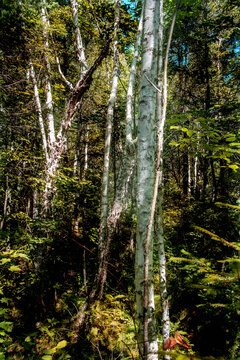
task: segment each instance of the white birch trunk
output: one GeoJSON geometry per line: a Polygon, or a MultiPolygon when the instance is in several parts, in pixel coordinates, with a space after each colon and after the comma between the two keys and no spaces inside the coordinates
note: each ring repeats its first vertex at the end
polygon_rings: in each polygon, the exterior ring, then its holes
{"type": "Polygon", "coordinates": [[[82,78],[88,69],[88,66],[86,60],[82,39],[79,26],[78,15],[78,4],[76,0],[71,0],[72,13],[73,17],[73,21],[75,33],[75,39],[77,54],[78,60],[80,64],[82,73],[82,78]]]}
{"type": "Polygon", "coordinates": [[[4,202],[3,207],[3,213],[2,218],[0,224],[0,230],[3,230],[4,224],[6,218],[10,213],[10,207],[8,208],[11,197],[11,193],[9,189],[8,182],[8,175],[6,178],[6,186],[4,202]]]}
{"type": "Polygon", "coordinates": [[[138,29],[137,40],[135,46],[135,50],[130,73],[127,95],[126,116],[126,138],[124,152],[124,161],[120,169],[118,177],[115,198],[111,210],[107,218],[106,228],[106,236],[104,240],[103,246],[100,250],[100,261],[96,281],[98,282],[99,296],[101,298],[103,294],[104,285],[107,277],[107,260],[109,255],[111,242],[119,219],[122,212],[124,202],[126,202],[127,195],[130,182],[133,176],[136,161],[135,152],[135,142],[132,135],[133,127],[133,91],[136,74],[136,68],[141,40],[142,26],[142,16],[141,16],[138,29]]]}
{"type": "MultiPolygon", "coordinates": [[[[166,111],[163,112],[163,105],[166,107],[166,101],[163,102],[163,82],[162,78],[163,76],[162,72],[163,68],[163,0],[160,0],[159,9],[159,17],[160,21],[159,28],[159,42],[158,75],[158,86],[159,90],[157,93],[157,110],[158,132],[158,146],[157,169],[156,178],[157,179],[155,186],[158,187],[158,201],[156,222],[159,263],[160,286],[160,290],[162,310],[162,332],[163,344],[170,335],[170,324],[169,311],[167,290],[166,279],[166,262],[164,242],[163,223],[162,205],[163,199],[163,161],[162,157],[163,151],[164,131],[164,127],[166,118],[163,117],[166,111]]],[[[170,358],[165,356],[166,360],[170,358]]]]}
{"type": "Polygon", "coordinates": [[[30,75],[32,80],[34,91],[34,95],[36,108],[38,115],[39,125],[41,133],[42,139],[42,143],[45,156],[46,160],[47,163],[49,160],[47,145],[46,135],[44,126],[44,122],[43,117],[41,103],[38,88],[35,74],[34,67],[31,59],[30,62],[30,75]]]}
{"type": "Polygon", "coordinates": [[[133,140],[132,136],[133,132],[133,123],[134,125],[133,116],[134,88],[136,76],[136,71],[139,53],[139,49],[141,44],[141,40],[143,24],[143,11],[142,11],[139,22],[138,29],[137,37],[135,45],[134,55],[131,66],[130,71],[128,88],[127,92],[126,113],[126,140],[127,146],[128,146],[132,147],[133,140]]]}
{"type": "Polygon", "coordinates": [[[33,197],[32,202],[33,200],[32,210],[33,208],[32,213],[32,215],[33,219],[37,219],[38,218],[39,210],[38,212],[39,206],[39,193],[37,189],[34,189],[33,192],[33,197]]]}
{"type": "Polygon", "coordinates": [[[51,85],[50,77],[51,69],[50,62],[48,56],[49,49],[48,32],[49,23],[47,18],[45,5],[47,1],[43,0],[43,5],[41,10],[43,25],[44,52],[45,72],[45,86],[46,104],[45,102],[46,109],[46,113],[48,132],[47,141],[49,153],[49,157],[46,163],[45,174],[45,187],[43,192],[42,213],[45,216],[50,209],[52,200],[52,195],[54,191],[53,184],[53,178],[55,174],[55,170],[58,166],[56,162],[56,142],[55,131],[54,118],[53,101],[51,85]]]}
{"type": "MultiPolygon", "coordinates": [[[[160,285],[160,290],[162,309],[162,333],[163,343],[169,338],[170,334],[170,322],[169,309],[167,289],[166,266],[166,261],[164,241],[163,226],[162,204],[163,200],[163,168],[162,157],[164,137],[164,126],[166,121],[167,101],[167,73],[169,52],[176,18],[177,12],[180,2],[180,0],[178,1],[173,18],[169,34],[164,64],[163,83],[159,83],[159,86],[162,91],[162,104],[162,113],[160,117],[160,110],[158,110],[159,121],[158,138],[158,155],[157,172],[159,170],[159,185],[158,183],[159,191],[158,216],[157,229],[158,239],[157,237],[158,245],[159,263],[160,285]]],[[[163,1],[160,1],[160,29],[164,28],[163,27],[163,1]]],[[[162,32],[160,36],[161,40],[163,37],[163,29],[159,31],[162,32]]],[[[170,360],[170,356],[165,356],[166,360],[170,360]]],[[[161,64],[158,69],[161,71],[161,64]]],[[[162,64],[162,61],[159,63],[162,64]]],[[[160,101],[159,104],[160,107],[160,101]]]]}
{"type": "Polygon", "coordinates": [[[154,303],[152,266],[153,258],[153,238],[151,229],[148,245],[146,242],[147,237],[148,221],[150,217],[150,209],[153,196],[155,167],[156,137],[156,91],[148,81],[145,75],[155,83],[157,80],[157,56],[158,6],[157,0],[145,0],[143,12],[143,29],[142,52],[141,79],[140,85],[139,108],[138,137],[137,174],[137,236],[136,253],[135,270],[137,314],[139,325],[139,340],[143,353],[144,359],[150,360],[154,360],[158,359],[158,344],[154,318],[155,307],[154,303]]]}
{"type": "Polygon", "coordinates": [[[191,157],[189,153],[188,155],[188,197],[190,200],[191,196],[191,157]]]}
{"type": "MultiPolygon", "coordinates": [[[[50,151],[50,157],[51,155],[51,151],[53,150],[56,139],[55,136],[54,122],[53,101],[52,94],[50,77],[51,69],[49,60],[48,55],[49,50],[48,33],[47,34],[49,23],[46,14],[46,10],[44,6],[42,8],[43,31],[44,44],[45,50],[44,54],[45,68],[45,82],[46,104],[47,115],[48,131],[48,143],[50,151]]],[[[44,0],[44,4],[45,4],[45,0],[44,0]]]]}
{"type": "Polygon", "coordinates": [[[127,96],[126,121],[126,140],[124,152],[124,158],[125,160],[123,166],[120,170],[117,183],[116,196],[114,200],[112,208],[107,219],[107,236],[103,246],[100,251],[100,261],[95,281],[95,284],[89,296],[89,301],[86,301],[77,315],[74,326],[77,329],[83,325],[85,318],[87,309],[91,302],[93,302],[96,297],[97,291],[100,298],[101,298],[107,274],[107,261],[109,254],[111,242],[116,226],[121,214],[123,206],[123,202],[126,198],[129,183],[134,171],[135,161],[135,141],[132,140],[133,104],[134,97],[133,90],[136,74],[136,69],[140,44],[141,44],[142,24],[142,17],[141,15],[135,48],[134,57],[132,63],[130,74],[127,96]]]}
{"type": "Polygon", "coordinates": [[[85,143],[84,154],[84,171],[85,173],[88,168],[88,145],[89,129],[89,124],[87,124],[86,129],[85,143]]]}
{"type": "Polygon", "coordinates": [[[71,82],[66,78],[62,71],[59,58],[55,50],[55,58],[58,69],[58,71],[62,79],[68,87],[72,90],[73,90],[73,86],[71,82]]]}
{"type": "Polygon", "coordinates": [[[106,235],[107,223],[108,210],[109,188],[110,159],[110,154],[112,134],[113,119],[114,113],[114,109],[116,101],[117,93],[118,82],[119,72],[119,63],[118,40],[118,36],[117,34],[119,26],[119,16],[120,12],[121,0],[116,0],[115,5],[114,37],[113,47],[114,55],[114,62],[112,82],[111,91],[109,99],[107,114],[107,122],[105,140],[104,165],[103,172],[102,189],[101,208],[100,231],[100,237],[99,235],[100,243],[100,253],[103,248],[106,235]]]}
{"type": "Polygon", "coordinates": [[[197,140],[196,153],[194,159],[194,195],[196,198],[198,183],[198,159],[199,143],[199,137],[200,139],[199,132],[199,121],[197,124],[197,140]]]}

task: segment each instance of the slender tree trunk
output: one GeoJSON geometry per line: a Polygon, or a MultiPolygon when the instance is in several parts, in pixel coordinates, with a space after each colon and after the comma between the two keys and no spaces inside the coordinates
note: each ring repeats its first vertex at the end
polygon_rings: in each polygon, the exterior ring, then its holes
{"type": "Polygon", "coordinates": [[[40,129],[42,138],[42,144],[45,156],[46,162],[50,161],[49,160],[49,157],[48,152],[46,135],[44,126],[44,122],[43,117],[41,103],[38,89],[37,84],[34,68],[32,61],[31,59],[30,62],[30,74],[32,81],[34,90],[34,94],[36,109],[38,114],[39,124],[40,129]]]}
{"type": "Polygon", "coordinates": [[[39,214],[39,191],[36,189],[34,189],[33,192],[33,196],[32,203],[33,201],[32,208],[32,215],[33,219],[37,219],[39,214]]]}
{"type": "Polygon", "coordinates": [[[113,121],[114,113],[114,109],[116,102],[118,82],[119,72],[119,60],[118,41],[118,37],[117,33],[119,28],[119,16],[120,12],[121,0],[116,0],[115,5],[114,37],[113,48],[114,55],[114,59],[112,83],[108,106],[107,115],[107,122],[105,140],[104,163],[103,173],[102,188],[101,208],[100,231],[99,241],[100,247],[100,258],[104,246],[104,242],[106,237],[108,209],[109,189],[110,160],[110,155],[112,135],[113,121]]]}
{"type": "Polygon", "coordinates": [[[102,50],[100,54],[92,66],[85,74],[81,80],[79,80],[71,94],[69,100],[67,104],[65,113],[58,132],[55,143],[52,149],[49,153],[49,160],[47,164],[46,171],[45,179],[46,183],[45,188],[43,194],[42,215],[44,216],[50,211],[51,200],[54,195],[55,191],[54,184],[54,178],[58,170],[60,164],[62,153],[66,150],[67,136],[68,132],[71,127],[73,119],[81,101],[84,95],[89,88],[93,79],[93,74],[100,65],[103,59],[107,56],[109,48],[109,42],[107,42],[105,46],[102,50]]]}
{"type": "Polygon", "coordinates": [[[136,308],[139,327],[138,339],[140,344],[144,359],[149,360],[154,360],[158,358],[158,346],[154,315],[155,309],[154,300],[153,277],[152,267],[153,257],[153,244],[152,227],[151,230],[148,223],[150,216],[150,211],[154,188],[155,159],[156,145],[156,91],[147,79],[156,84],[157,80],[157,49],[159,21],[158,2],[155,0],[145,0],[143,4],[143,25],[142,56],[141,75],[139,99],[138,143],[137,166],[137,235],[135,265],[136,303],[136,308]],[[148,228],[150,235],[146,236],[148,228]]]}
{"type": "Polygon", "coordinates": [[[122,212],[123,204],[127,197],[129,185],[133,176],[136,161],[135,154],[136,150],[133,138],[133,99],[134,94],[133,92],[136,75],[136,70],[142,31],[142,14],[139,23],[139,24],[134,56],[131,67],[127,94],[126,115],[126,135],[124,152],[123,156],[124,160],[119,172],[117,180],[116,193],[112,207],[107,219],[107,229],[104,247],[99,268],[99,279],[100,283],[99,287],[100,289],[99,294],[100,298],[103,294],[103,290],[107,275],[107,259],[109,255],[111,242],[115,232],[117,224],[122,212]]]}
{"type": "Polygon", "coordinates": [[[196,153],[194,159],[194,195],[196,199],[197,199],[199,195],[198,192],[198,168],[199,162],[198,158],[199,144],[199,123],[197,123],[197,127],[196,132],[197,130],[197,138],[196,153]]]}
{"type": "MultiPolygon", "coordinates": [[[[49,24],[46,14],[46,10],[44,5],[42,8],[43,32],[44,46],[44,51],[45,73],[45,86],[46,102],[45,106],[46,106],[47,119],[48,131],[48,144],[50,152],[50,158],[51,156],[51,152],[54,151],[55,143],[56,140],[55,135],[54,113],[53,104],[53,100],[52,93],[50,76],[51,72],[51,68],[49,59],[48,55],[49,51],[48,30],[49,24]]],[[[45,5],[45,0],[43,2],[45,5]]]]}
{"type": "Polygon", "coordinates": [[[124,152],[124,159],[123,166],[120,170],[117,183],[116,196],[111,210],[107,220],[107,228],[108,226],[107,236],[104,243],[104,246],[101,250],[100,261],[94,285],[92,290],[89,296],[89,300],[84,303],[76,317],[74,324],[74,329],[79,329],[84,322],[88,306],[95,300],[97,295],[100,297],[102,296],[107,274],[107,260],[109,256],[111,242],[116,228],[117,222],[121,214],[123,206],[123,201],[126,197],[128,192],[128,187],[134,171],[135,159],[135,142],[132,138],[133,124],[132,126],[133,118],[133,106],[134,96],[133,91],[136,74],[136,69],[139,52],[140,42],[141,44],[142,22],[142,16],[140,19],[138,33],[135,47],[135,51],[130,73],[129,83],[127,96],[126,119],[126,140],[124,152]]]}
{"type": "Polygon", "coordinates": [[[86,127],[85,141],[84,156],[84,174],[88,168],[88,146],[89,130],[89,124],[87,124],[86,127]]]}
{"type": "Polygon", "coordinates": [[[105,241],[107,225],[108,206],[109,184],[110,160],[110,153],[114,108],[116,101],[118,81],[119,64],[118,43],[118,36],[117,34],[119,26],[119,19],[121,0],[116,0],[115,5],[114,37],[113,47],[114,51],[114,63],[112,85],[108,106],[107,117],[107,122],[105,142],[104,165],[103,173],[102,190],[101,208],[100,231],[99,240],[100,238],[99,251],[100,255],[98,271],[96,275],[95,281],[87,301],[82,306],[74,320],[73,329],[78,330],[82,325],[86,316],[86,311],[90,305],[94,302],[97,296],[102,295],[103,289],[103,284],[105,283],[106,275],[106,254],[110,252],[105,241]]]}
{"type": "Polygon", "coordinates": [[[167,99],[167,69],[169,52],[172,33],[173,29],[170,31],[164,66],[163,80],[162,82],[163,52],[162,46],[163,40],[163,0],[161,0],[160,3],[159,15],[160,19],[159,34],[159,49],[158,72],[158,86],[159,90],[157,94],[157,109],[158,131],[158,146],[157,167],[155,183],[155,187],[158,186],[159,193],[158,196],[158,204],[156,221],[157,239],[159,262],[160,288],[162,311],[162,330],[163,344],[170,335],[170,324],[168,300],[166,277],[166,261],[164,241],[163,226],[162,204],[163,202],[163,161],[162,157],[164,134],[164,127],[166,119],[167,99]]]}
{"type": "Polygon", "coordinates": [[[109,41],[105,46],[91,68],[89,70],[87,65],[78,21],[77,6],[76,0],[71,0],[73,18],[73,22],[75,33],[77,57],[78,57],[81,72],[78,83],[73,87],[62,74],[58,57],[55,55],[56,60],[60,75],[72,90],[69,100],[66,106],[66,110],[57,135],[55,133],[54,114],[50,75],[51,71],[48,53],[49,53],[48,30],[49,25],[45,7],[46,0],[44,0],[42,9],[43,31],[44,46],[45,75],[46,112],[48,129],[47,136],[44,133],[44,126],[42,117],[41,106],[37,89],[36,79],[34,77],[34,70],[31,62],[30,67],[31,75],[33,83],[36,105],[38,111],[40,127],[43,141],[43,146],[46,158],[45,183],[45,188],[42,197],[42,216],[45,216],[50,211],[51,207],[52,199],[56,190],[54,186],[54,178],[58,170],[60,163],[62,154],[66,148],[68,130],[71,128],[73,118],[85,93],[89,88],[92,82],[93,74],[102,61],[107,55],[109,47],[109,41]]]}
{"type": "Polygon", "coordinates": [[[190,201],[192,190],[192,170],[191,157],[189,153],[189,148],[188,150],[188,198],[190,201]]]}
{"type": "MultiPolygon", "coordinates": [[[[174,14],[170,30],[166,52],[165,58],[163,78],[163,85],[161,80],[162,66],[162,50],[163,28],[163,3],[161,0],[159,9],[160,11],[159,17],[160,21],[159,30],[159,48],[158,71],[158,77],[157,110],[156,112],[157,116],[158,129],[157,138],[157,158],[155,174],[154,187],[152,202],[145,245],[144,270],[144,305],[145,311],[148,305],[148,293],[149,289],[148,285],[149,273],[149,260],[148,262],[152,231],[155,217],[157,199],[159,195],[157,225],[160,273],[160,286],[163,315],[163,339],[164,341],[169,337],[170,329],[169,309],[168,304],[166,281],[166,262],[164,245],[162,212],[163,190],[163,169],[162,158],[164,134],[164,127],[166,119],[167,99],[167,73],[169,52],[176,16],[180,0],[179,0],[174,14]],[[161,108],[161,102],[163,105],[161,108]]],[[[147,350],[146,344],[149,340],[148,335],[148,318],[145,312],[144,321],[144,339],[145,349],[144,354],[147,360],[146,352],[147,350]]],[[[150,359],[154,357],[150,355],[150,359]]],[[[167,355],[166,359],[170,358],[167,355]]]]}
{"type": "MultiPolygon", "coordinates": [[[[57,167],[56,160],[56,142],[55,131],[54,116],[53,101],[50,76],[51,72],[50,62],[48,56],[49,50],[48,31],[49,23],[47,17],[45,5],[46,1],[44,0],[42,8],[43,33],[44,45],[45,81],[45,86],[46,104],[45,102],[46,109],[47,125],[48,129],[47,136],[48,154],[48,158],[46,162],[45,171],[45,187],[43,192],[42,211],[42,215],[46,215],[51,208],[52,204],[52,193],[54,192],[53,183],[53,177],[55,173],[55,168],[57,167]]],[[[36,94],[35,97],[36,100],[36,94]]],[[[43,131],[42,134],[43,137],[43,131]]]]}
{"type": "Polygon", "coordinates": [[[86,60],[84,48],[82,39],[79,26],[78,15],[78,2],[75,0],[71,0],[71,4],[72,10],[73,20],[75,35],[75,41],[77,53],[78,60],[81,68],[82,76],[83,77],[88,69],[88,66],[86,60]]]}
{"type": "Polygon", "coordinates": [[[2,218],[0,224],[0,230],[3,230],[4,224],[5,221],[7,216],[10,214],[9,201],[11,198],[11,194],[9,188],[8,180],[8,176],[6,176],[6,186],[4,202],[3,207],[3,213],[2,218]]]}

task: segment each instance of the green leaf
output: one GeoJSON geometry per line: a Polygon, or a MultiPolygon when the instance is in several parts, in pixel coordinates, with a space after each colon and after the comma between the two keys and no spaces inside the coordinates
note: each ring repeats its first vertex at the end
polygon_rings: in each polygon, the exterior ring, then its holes
{"type": "Polygon", "coordinates": [[[188,358],[188,356],[186,355],[181,355],[183,354],[179,355],[178,355],[176,359],[177,360],[187,360],[188,358]]]}
{"type": "Polygon", "coordinates": [[[237,165],[234,164],[227,166],[232,169],[234,170],[232,171],[235,171],[240,167],[237,165]]]}
{"type": "Polygon", "coordinates": [[[171,142],[170,141],[169,145],[174,146],[179,146],[180,144],[175,141],[171,142]]]}
{"type": "Polygon", "coordinates": [[[3,265],[11,261],[12,260],[8,258],[5,258],[1,259],[1,264],[0,265],[3,265]]]}
{"type": "Polygon", "coordinates": [[[227,137],[226,140],[228,142],[232,142],[236,140],[236,136],[234,134],[233,136],[227,137]]]}
{"type": "Polygon", "coordinates": [[[23,258],[29,260],[29,258],[26,254],[20,253],[16,253],[12,255],[12,258],[19,258],[17,257],[23,258]]]}
{"type": "Polygon", "coordinates": [[[65,340],[63,340],[59,342],[56,346],[57,349],[59,349],[63,348],[67,346],[67,341],[65,340]]]}
{"type": "Polygon", "coordinates": [[[17,272],[21,271],[21,268],[20,267],[15,265],[11,265],[9,268],[10,271],[13,272],[17,272]]]}
{"type": "Polygon", "coordinates": [[[98,328],[96,327],[92,327],[91,332],[91,333],[94,337],[97,336],[98,332],[98,328]]]}
{"type": "Polygon", "coordinates": [[[234,142],[232,143],[230,143],[229,146],[235,146],[239,147],[240,145],[240,143],[234,142]]]}
{"type": "Polygon", "coordinates": [[[13,327],[13,323],[12,322],[2,321],[4,322],[0,322],[0,328],[1,328],[8,332],[11,332],[13,327]]]}
{"type": "Polygon", "coordinates": [[[52,360],[52,356],[50,355],[45,355],[40,359],[45,360],[52,360]]]}
{"type": "Polygon", "coordinates": [[[56,347],[51,348],[53,349],[48,349],[43,352],[46,354],[51,355],[55,353],[57,349],[56,348],[56,347]]]}

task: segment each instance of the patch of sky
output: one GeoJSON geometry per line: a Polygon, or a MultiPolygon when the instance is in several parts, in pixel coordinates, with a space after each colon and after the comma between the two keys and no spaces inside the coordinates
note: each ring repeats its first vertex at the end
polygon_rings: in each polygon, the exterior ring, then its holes
{"type": "Polygon", "coordinates": [[[134,10],[135,9],[136,9],[138,1],[136,0],[122,0],[122,4],[124,5],[128,5],[130,8],[134,10]]]}

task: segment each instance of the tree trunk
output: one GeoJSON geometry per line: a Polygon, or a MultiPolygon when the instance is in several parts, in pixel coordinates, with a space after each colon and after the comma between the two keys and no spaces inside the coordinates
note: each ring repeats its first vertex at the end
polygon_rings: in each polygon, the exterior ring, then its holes
{"type": "Polygon", "coordinates": [[[116,102],[118,82],[119,68],[118,36],[117,34],[119,27],[119,16],[120,12],[121,0],[116,0],[115,5],[114,37],[113,47],[114,57],[113,73],[111,91],[108,104],[107,117],[107,122],[105,140],[104,163],[103,173],[102,188],[101,208],[100,231],[99,239],[100,249],[100,258],[103,250],[105,238],[106,238],[107,224],[108,209],[109,189],[110,160],[110,155],[112,135],[113,121],[114,113],[114,109],[116,102]]]}
{"type": "MultiPolygon", "coordinates": [[[[157,224],[158,226],[158,241],[159,253],[160,275],[160,285],[163,315],[163,339],[165,340],[169,337],[170,329],[169,309],[168,304],[166,281],[166,263],[164,245],[162,211],[163,189],[163,169],[162,158],[164,134],[164,127],[166,119],[167,99],[167,77],[168,59],[171,41],[177,12],[180,1],[179,0],[174,14],[170,30],[166,52],[165,59],[163,79],[163,84],[161,79],[162,73],[162,51],[163,29],[163,1],[160,2],[159,11],[159,17],[160,21],[158,34],[159,38],[158,79],[157,87],[145,76],[148,80],[150,84],[158,90],[157,95],[156,111],[158,128],[157,139],[157,158],[155,174],[153,195],[146,238],[145,244],[144,265],[144,311],[145,309],[143,326],[144,342],[144,358],[149,359],[154,359],[156,355],[150,353],[148,346],[149,338],[149,317],[147,311],[150,302],[149,295],[149,283],[148,285],[150,271],[151,271],[149,266],[151,253],[152,232],[155,218],[155,214],[158,195],[159,195],[157,224]]],[[[167,355],[166,358],[170,358],[167,355]]]]}
{"type": "Polygon", "coordinates": [[[136,302],[136,308],[139,327],[138,339],[144,359],[153,360],[158,359],[158,347],[154,316],[155,311],[152,267],[153,257],[153,243],[152,228],[149,235],[147,244],[147,232],[154,187],[156,140],[156,91],[147,79],[156,84],[157,82],[157,36],[159,25],[158,1],[154,0],[145,0],[143,6],[143,29],[142,52],[141,79],[140,83],[139,106],[138,138],[137,171],[137,236],[135,266],[136,302]]]}
{"type": "Polygon", "coordinates": [[[135,154],[136,149],[134,140],[133,139],[133,91],[136,75],[136,69],[140,44],[141,44],[142,24],[142,14],[139,23],[139,24],[134,56],[131,67],[127,94],[126,115],[126,132],[125,147],[123,153],[124,160],[118,175],[115,198],[110,212],[107,219],[107,228],[103,251],[100,257],[99,274],[99,279],[100,283],[99,288],[99,296],[101,297],[103,293],[103,290],[107,275],[107,259],[109,255],[111,242],[115,232],[117,224],[121,215],[123,207],[123,204],[126,199],[130,182],[133,176],[136,161],[135,154]]]}
{"type": "Polygon", "coordinates": [[[124,161],[121,169],[120,170],[117,183],[116,196],[107,220],[107,235],[105,241],[100,253],[100,260],[97,274],[95,279],[95,283],[88,299],[81,308],[74,322],[74,328],[79,329],[84,322],[88,306],[98,297],[102,296],[107,274],[107,260],[109,256],[111,243],[116,227],[116,226],[121,214],[123,206],[123,202],[127,195],[128,191],[128,187],[134,171],[135,159],[135,141],[132,140],[133,123],[133,89],[135,81],[136,72],[136,68],[141,40],[142,26],[142,17],[141,15],[135,48],[135,51],[130,73],[129,83],[127,96],[126,117],[126,139],[124,153],[124,161]]]}
{"type": "Polygon", "coordinates": [[[66,146],[68,132],[71,127],[73,118],[74,118],[80,102],[81,102],[84,95],[89,88],[91,84],[93,79],[93,75],[95,71],[100,65],[103,59],[107,56],[109,48],[109,42],[107,42],[105,46],[92,66],[85,74],[81,80],[79,80],[71,94],[69,100],[67,104],[66,109],[63,120],[60,125],[60,128],[56,137],[56,141],[49,154],[49,160],[46,166],[45,179],[46,183],[43,193],[42,216],[46,216],[49,212],[51,208],[51,201],[54,195],[55,191],[54,182],[54,178],[58,170],[60,163],[62,154],[65,150],[66,146]]]}

